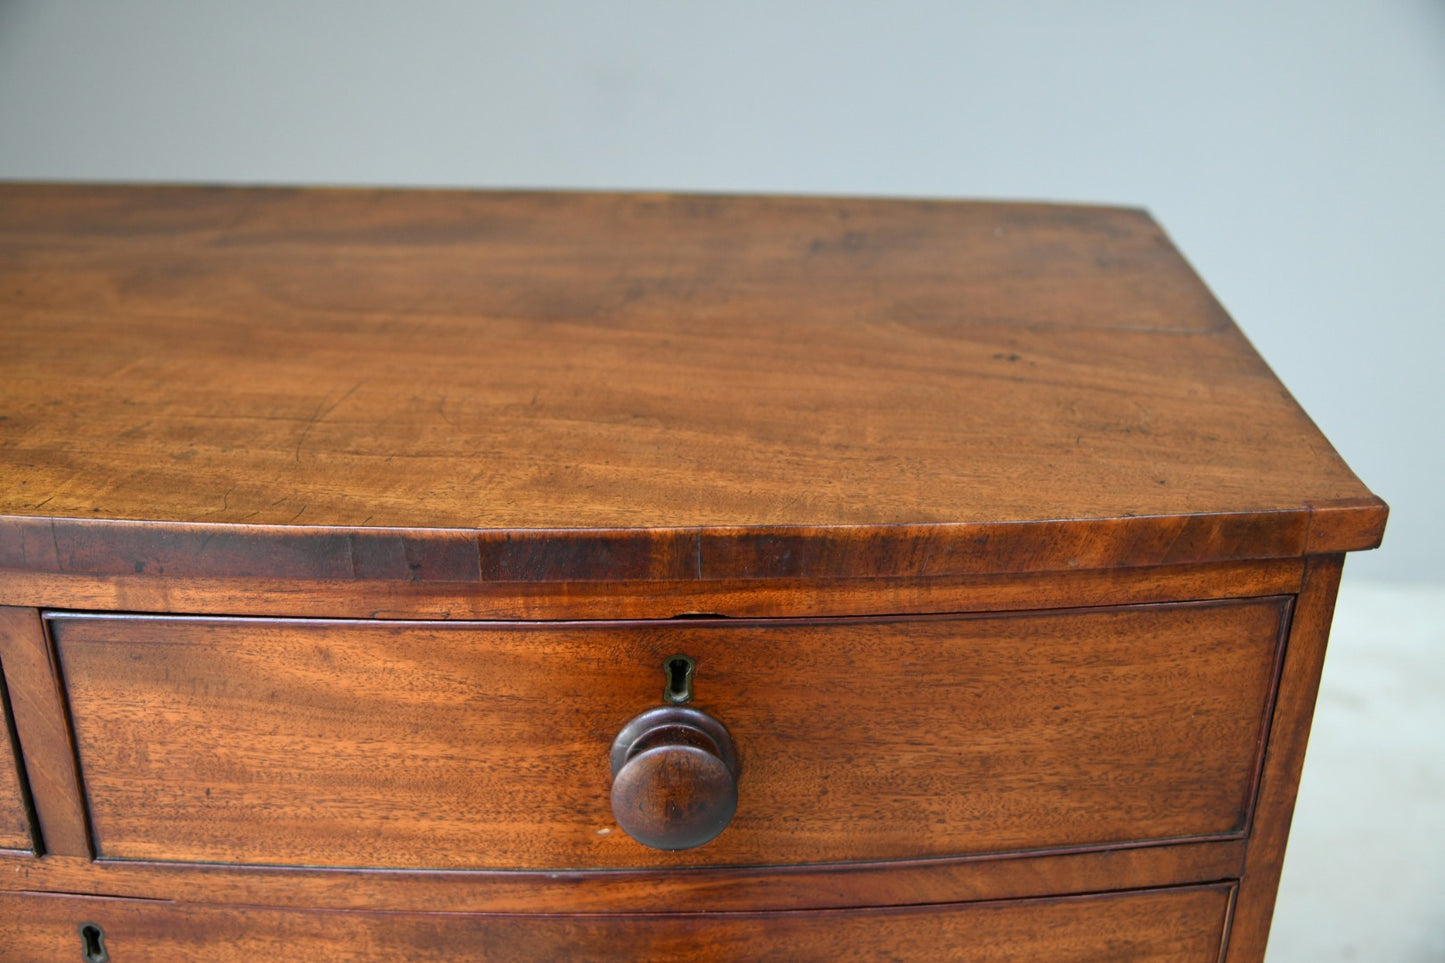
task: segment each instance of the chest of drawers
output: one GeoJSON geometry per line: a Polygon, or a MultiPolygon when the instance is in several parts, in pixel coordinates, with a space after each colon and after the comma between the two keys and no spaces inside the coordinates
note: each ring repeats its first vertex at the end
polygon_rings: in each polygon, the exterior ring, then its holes
{"type": "Polygon", "coordinates": [[[1105,208],[837,199],[12,185],[0,188],[0,650],[7,740],[0,741],[0,942],[6,959],[682,959],[1257,960],[1262,957],[1343,555],[1379,544],[1387,510],[1353,476],[1145,213],[1105,208]]]}

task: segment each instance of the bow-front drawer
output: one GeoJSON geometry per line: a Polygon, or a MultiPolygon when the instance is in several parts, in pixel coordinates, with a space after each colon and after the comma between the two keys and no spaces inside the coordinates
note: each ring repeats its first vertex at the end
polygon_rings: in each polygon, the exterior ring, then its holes
{"type": "Polygon", "coordinates": [[[416,913],[341,913],[301,909],[176,903],[164,901],[0,893],[0,932],[10,960],[170,960],[249,961],[267,957],[314,961],[402,960],[551,961],[833,961],[842,959],[965,960],[975,963],[1034,963],[1039,960],[1144,961],[1151,963],[1212,963],[1217,959],[1234,886],[1219,884],[1139,892],[963,904],[823,911],[710,914],[505,916],[416,913]]]}
{"type": "Polygon", "coordinates": [[[572,869],[766,865],[962,856],[1240,837],[1246,833],[1289,601],[1266,599],[961,616],[749,621],[720,619],[568,623],[425,623],[51,614],[47,620],[65,684],[98,858],[307,866],[472,869],[572,869]]]}

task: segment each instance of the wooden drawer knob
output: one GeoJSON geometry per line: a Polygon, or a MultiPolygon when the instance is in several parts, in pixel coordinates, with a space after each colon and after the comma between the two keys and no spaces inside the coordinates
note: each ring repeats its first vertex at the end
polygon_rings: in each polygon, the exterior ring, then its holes
{"type": "Polygon", "coordinates": [[[729,823],[737,807],[737,759],[729,733],[721,723],[699,710],[674,706],[651,709],[630,721],[614,741],[611,756],[612,775],[611,805],[618,824],[631,837],[649,848],[679,850],[701,846],[716,837],[729,823]]]}

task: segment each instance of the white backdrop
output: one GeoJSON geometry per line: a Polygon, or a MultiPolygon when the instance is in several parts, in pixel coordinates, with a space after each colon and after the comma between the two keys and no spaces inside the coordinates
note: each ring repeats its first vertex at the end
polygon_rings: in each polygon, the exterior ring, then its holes
{"type": "Polygon", "coordinates": [[[679,189],[1030,198],[1148,206],[1354,468],[1394,509],[1384,551],[1353,558],[1349,573],[1404,580],[1445,580],[1445,516],[1434,498],[1445,474],[1445,144],[1445,4],[1435,0],[1136,2],[685,2],[497,2],[414,0],[408,2],[0,0],[0,178],[679,189]]]}

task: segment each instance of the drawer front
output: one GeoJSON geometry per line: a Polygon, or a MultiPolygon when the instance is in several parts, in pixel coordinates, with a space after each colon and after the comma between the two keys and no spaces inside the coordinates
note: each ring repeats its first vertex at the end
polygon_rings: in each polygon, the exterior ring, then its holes
{"type": "Polygon", "coordinates": [[[30,822],[20,774],[21,762],[16,747],[8,695],[2,671],[0,673],[0,849],[28,853],[34,852],[30,822]]]}
{"type": "Polygon", "coordinates": [[[751,865],[915,858],[1087,847],[1240,834],[1246,826],[1287,601],[1271,599],[973,617],[750,622],[475,624],[53,616],[48,621],[65,680],[98,857],[351,867],[522,869],[751,865]],[[740,768],[737,816],[717,840],[684,853],[647,849],[618,829],[610,807],[609,744],[631,717],[662,702],[665,659],[679,652],[695,659],[694,704],[724,722],[735,741],[740,768]]]}
{"type": "Polygon", "coordinates": [[[1233,886],[1223,885],[1080,897],[903,908],[704,915],[598,916],[484,916],[326,911],[197,905],[160,901],[0,893],[0,940],[10,961],[68,961],[83,959],[87,941],[112,961],[204,959],[218,963],[271,958],[317,961],[396,960],[745,960],[830,961],[850,959],[1009,961],[1165,961],[1217,963],[1233,886]]]}

